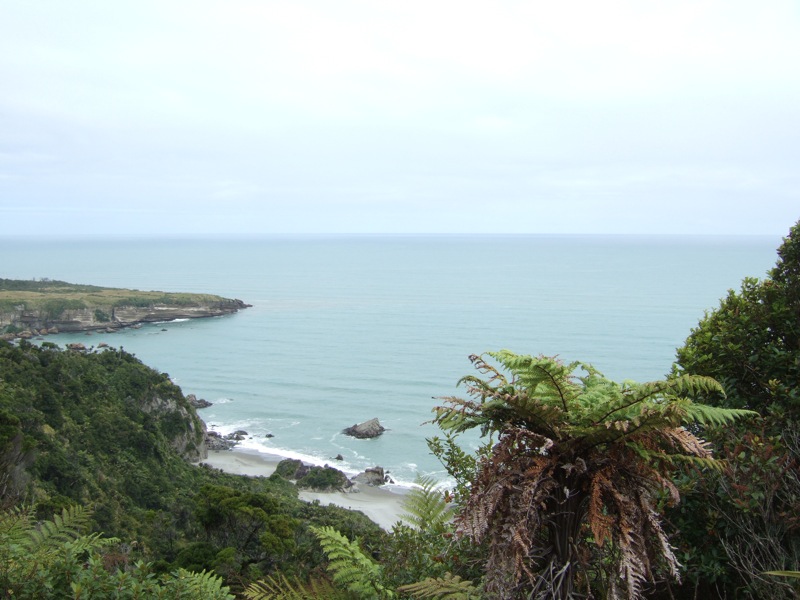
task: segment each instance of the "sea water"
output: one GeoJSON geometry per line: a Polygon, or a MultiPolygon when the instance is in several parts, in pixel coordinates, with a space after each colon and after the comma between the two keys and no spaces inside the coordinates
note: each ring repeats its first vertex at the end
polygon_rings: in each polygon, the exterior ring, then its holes
{"type": "Polygon", "coordinates": [[[397,482],[408,483],[420,474],[446,478],[442,465],[430,454],[425,440],[439,432],[429,422],[439,397],[464,394],[455,383],[471,371],[468,355],[507,348],[518,353],[554,355],[590,363],[612,379],[654,380],[668,374],[678,348],[706,311],[746,276],[763,277],[776,261],[777,237],[512,236],[312,236],[253,239],[8,239],[0,241],[0,277],[20,279],[46,278],[104,286],[166,291],[203,292],[238,298],[254,306],[231,316],[156,324],[111,334],[61,334],[47,339],[60,345],[78,341],[92,347],[103,342],[130,351],[147,364],[169,375],[184,390],[214,403],[199,412],[209,427],[224,434],[241,428],[250,434],[243,447],[338,467],[351,474],[375,465],[383,466],[397,482]],[[342,434],[342,428],[377,416],[387,431],[378,439],[358,440],[342,434]]]}

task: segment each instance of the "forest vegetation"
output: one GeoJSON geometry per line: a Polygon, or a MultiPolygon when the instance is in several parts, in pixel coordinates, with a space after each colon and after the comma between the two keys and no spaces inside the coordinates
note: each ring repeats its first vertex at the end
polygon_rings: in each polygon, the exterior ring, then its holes
{"type": "Polygon", "coordinates": [[[386,533],[360,513],[299,501],[295,486],[278,474],[265,478],[239,477],[193,463],[203,429],[194,410],[165,373],[159,373],[122,350],[65,351],[50,343],[0,343],[0,598],[462,598],[796,598],[800,590],[795,574],[800,563],[800,390],[800,222],[778,248],[778,262],[764,279],[747,279],[704,315],[677,353],[672,373],[661,382],[611,382],[590,365],[502,350],[471,357],[475,372],[460,380],[466,395],[441,398],[432,415],[442,434],[428,441],[457,485],[448,491],[427,479],[407,498],[407,518],[386,533]],[[474,455],[459,447],[459,435],[472,428],[482,432],[484,443],[474,455]]]}

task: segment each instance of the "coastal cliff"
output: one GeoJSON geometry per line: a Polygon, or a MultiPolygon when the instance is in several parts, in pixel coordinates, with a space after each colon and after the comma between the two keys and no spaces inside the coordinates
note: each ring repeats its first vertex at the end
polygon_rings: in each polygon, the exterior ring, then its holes
{"type": "Polygon", "coordinates": [[[0,279],[0,333],[7,338],[24,337],[63,332],[80,332],[98,330],[112,330],[149,323],[183,319],[206,318],[232,314],[250,306],[241,300],[206,294],[169,293],[80,285],[57,281],[25,281],[0,279]]]}

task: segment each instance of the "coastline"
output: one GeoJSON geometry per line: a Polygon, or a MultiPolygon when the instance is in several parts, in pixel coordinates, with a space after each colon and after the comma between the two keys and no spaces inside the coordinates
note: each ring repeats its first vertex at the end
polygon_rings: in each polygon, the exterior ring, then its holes
{"type": "MultiPolygon", "coordinates": [[[[398,522],[405,511],[402,504],[408,489],[399,486],[389,485],[378,487],[357,484],[357,492],[316,492],[301,490],[299,494],[300,499],[310,503],[316,501],[324,505],[332,504],[349,510],[360,511],[386,531],[390,531],[393,525],[398,522]]],[[[285,457],[237,447],[232,449],[217,451],[209,450],[207,458],[199,462],[232,474],[254,477],[268,477],[274,472],[278,464],[285,457]]]]}

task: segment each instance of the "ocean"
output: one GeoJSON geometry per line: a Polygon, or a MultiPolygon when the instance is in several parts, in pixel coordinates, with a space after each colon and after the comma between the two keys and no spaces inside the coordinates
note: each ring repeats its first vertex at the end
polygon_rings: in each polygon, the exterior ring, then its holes
{"type": "Polygon", "coordinates": [[[144,290],[203,292],[241,299],[254,306],[231,316],[157,324],[110,334],[49,336],[48,342],[120,345],[152,367],[167,373],[184,390],[214,403],[199,412],[209,427],[224,434],[241,428],[250,434],[243,447],[335,466],[351,474],[380,464],[403,486],[420,474],[445,479],[446,474],[425,443],[438,430],[428,423],[437,397],[462,394],[456,382],[471,371],[468,355],[507,348],[518,353],[555,355],[592,364],[611,379],[654,380],[668,373],[678,348],[701,317],[746,276],[763,277],[775,263],[780,237],[625,236],[307,236],[234,239],[0,239],[0,277],[20,279],[47,278],[79,283],[144,290]],[[341,434],[343,428],[376,416],[388,430],[377,440],[357,440],[341,434]]]}

